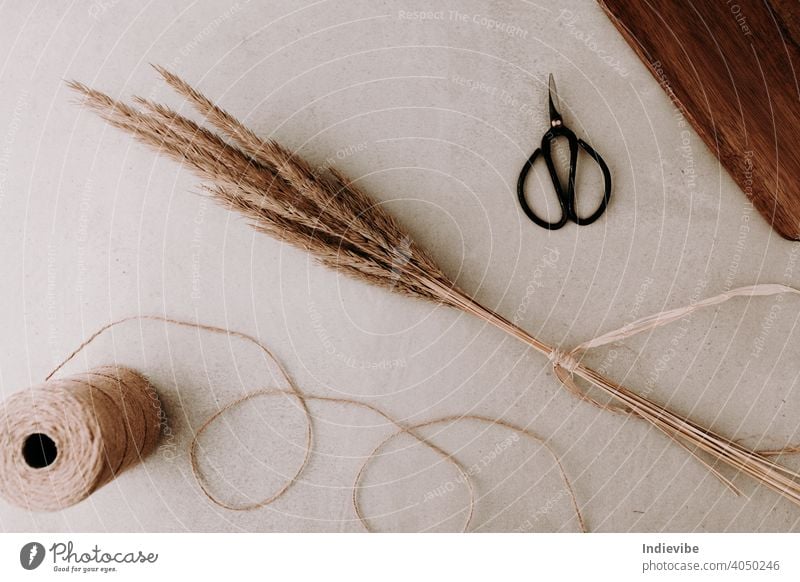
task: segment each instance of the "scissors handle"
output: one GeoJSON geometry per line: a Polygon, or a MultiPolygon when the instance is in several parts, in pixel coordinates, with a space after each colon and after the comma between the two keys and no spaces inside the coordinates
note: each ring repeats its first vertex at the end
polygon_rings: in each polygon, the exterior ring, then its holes
{"type": "Polygon", "coordinates": [[[573,132],[562,124],[554,126],[546,132],[542,139],[541,147],[534,151],[523,167],[517,182],[517,193],[520,204],[524,212],[535,224],[550,230],[557,230],[564,226],[569,219],[579,225],[588,225],[597,220],[604,212],[610,199],[611,191],[611,178],[609,169],[600,155],[588,144],[582,140],[577,138],[573,132]],[[530,170],[540,154],[543,156],[562,211],[561,218],[555,222],[549,222],[536,215],[527,203],[525,192],[525,183],[530,170]],[[578,217],[576,206],[575,180],[579,147],[583,149],[598,165],[603,175],[604,183],[604,195],[597,209],[589,217],[578,217]],[[569,145],[570,159],[567,188],[565,192],[558,175],[552,157],[551,148],[553,140],[562,136],[566,138],[569,145]]]}

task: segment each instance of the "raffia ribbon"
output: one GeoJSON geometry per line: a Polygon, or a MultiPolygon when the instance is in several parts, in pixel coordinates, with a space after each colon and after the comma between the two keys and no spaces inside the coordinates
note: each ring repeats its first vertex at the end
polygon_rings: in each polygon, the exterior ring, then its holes
{"type": "Polygon", "coordinates": [[[552,351],[549,358],[558,379],[564,386],[583,399],[588,400],[606,409],[626,410],[622,408],[600,404],[578,388],[573,379],[573,373],[579,364],[583,355],[590,350],[625,340],[646,331],[664,326],[684,318],[698,310],[722,304],[736,297],[751,297],[790,294],[800,295],[800,290],[781,284],[757,284],[733,289],[691,304],[643,317],[621,327],[586,341],[567,351],[557,348],[552,351]]]}
{"type": "MultiPolygon", "coordinates": [[[[583,342],[568,351],[557,348],[553,349],[549,357],[555,376],[564,387],[580,399],[588,402],[604,410],[616,413],[631,414],[633,410],[627,406],[600,402],[578,386],[574,377],[574,372],[581,362],[582,357],[590,350],[622,341],[649,330],[655,329],[683,319],[696,311],[710,307],[720,305],[736,297],[760,297],[787,294],[800,295],[800,290],[781,284],[757,284],[733,289],[688,305],[646,316],[629,323],[624,326],[583,342]]],[[[740,490],[716,468],[683,441],[668,433],[664,433],[676,444],[685,450],[710,471],[712,475],[738,496],[742,494],[740,490]]],[[[782,448],[755,451],[764,458],[800,452],[800,445],[791,445],[782,448]]]]}
{"type": "MultiPolygon", "coordinates": [[[[757,297],[790,294],[800,295],[800,290],[781,284],[758,284],[733,289],[683,307],[676,308],[640,318],[621,327],[586,341],[567,351],[563,351],[559,348],[554,349],[549,356],[555,375],[561,384],[579,398],[605,410],[626,414],[632,412],[628,407],[600,402],[584,391],[575,382],[574,371],[579,365],[582,358],[589,350],[619,342],[649,330],[655,329],[683,319],[694,312],[706,308],[722,304],[736,297],[757,297]]],[[[680,445],[704,464],[715,476],[736,493],[741,493],[734,485],[681,441],[673,438],[673,441],[680,445]]],[[[772,456],[799,451],[799,447],[792,446],[770,451],[756,451],[765,456],[772,456]]]]}
{"type": "MultiPolygon", "coordinates": [[[[468,490],[469,500],[462,531],[467,531],[471,526],[476,500],[472,480],[463,467],[453,456],[419,434],[419,429],[434,425],[463,420],[504,427],[540,444],[552,455],[582,531],[588,531],[573,488],[559,459],[547,441],[525,427],[517,426],[505,420],[474,415],[460,415],[438,418],[414,425],[408,425],[390,416],[375,406],[355,400],[312,395],[301,390],[269,348],[257,339],[246,334],[217,327],[158,316],[133,316],[113,322],[101,328],[89,337],[49,375],[48,379],[100,335],[114,326],[133,320],[152,320],[238,338],[255,345],[275,364],[286,382],[288,388],[266,388],[253,391],[224,406],[202,423],[193,436],[189,452],[193,473],[204,495],[215,504],[230,510],[252,510],[267,506],[281,497],[298,480],[310,461],[312,449],[312,416],[306,403],[314,401],[349,405],[368,409],[387,420],[396,430],[379,443],[363,461],[352,486],[352,501],[357,518],[366,530],[373,531],[369,518],[364,515],[359,499],[366,468],[388,442],[401,435],[409,435],[439,455],[459,472],[468,490]],[[199,465],[199,438],[211,425],[232,409],[255,397],[288,396],[297,400],[306,421],[306,440],[303,458],[296,469],[277,491],[263,499],[238,505],[224,500],[213,492],[199,465]]],[[[614,343],[679,320],[698,310],[724,303],[733,298],[791,294],[800,295],[800,290],[780,284],[760,284],[734,289],[686,306],[662,312],[638,319],[622,327],[586,341],[567,351],[556,348],[551,350],[549,358],[557,378],[568,389],[579,397],[607,410],[619,412],[632,412],[626,407],[600,403],[580,389],[574,380],[574,372],[579,367],[582,356],[589,350],[614,343]]],[[[703,463],[711,473],[734,492],[739,493],[738,489],[716,469],[680,440],[673,437],[673,441],[703,463]]],[[[798,452],[800,448],[794,446],[775,450],[756,452],[763,457],[798,452]]]]}

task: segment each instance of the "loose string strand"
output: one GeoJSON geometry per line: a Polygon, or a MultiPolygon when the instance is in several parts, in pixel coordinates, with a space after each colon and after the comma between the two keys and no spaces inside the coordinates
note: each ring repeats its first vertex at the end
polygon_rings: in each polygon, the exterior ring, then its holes
{"type": "MultiPolygon", "coordinates": [[[[751,451],[733,441],[701,427],[687,418],[669,411],[580,363],[580,357],[587,350],[606,345],[676,321],[697,310],[724,303],[736,297],[759,297],[783,294],[800,294],[800,290],[781,284],[761,284],[738,288],[710,297],[697,303],[644,317],[618,329],[589,340],[568,351],[548,346],[501,316],[486,308],[456,289],[447,288],[431,281],[429,285],[436,288],[438,292],[452,295],[451,301],[465,311],[481,318],[535,349],[549,358],[559,380],[569,391],[602,408],[607,407],[588,396],[575,384],[574,376],[582,378],[618,401],[632,413],[649,422],[673,440],[682,440],[686,444],[709,453],[740,471],[755,478],[800,506],[800,474],[772,461],[757,451],[751,451]]],[[[779,451],[789,454],[800,447],[788,446],[779,451]]],[[[708,468],[707,463],[694,454],[708,468]]]]}
{"type": "Polygon", "coordinates": [[[295,382],[281,362],[268,347],[254,336],[220,327],[157,315],[137,315],[118,319],[101,327],[87,338],[48,374],[46,380],[50,379],[101,335],[118,325],[137,320],[161,321],[168,324],[237,338],[255,346],[274,364],[289,388],[265,388],[252,391],[228,403],[202,422],[194,434],[189,449],[190,462],[194,478],[205,497],[218,506],[235,511],[248,511],[262,508],[278,500],[296,483],[308,464],[313,450],[313,418],[307,403],[314,401],[354,406],[374,412],[394,426],[396,430],[383,440],[365,457],[358,470],[351,488],[351,501],[357,518],[366,531],[375,531],[362,508],[359,493],[365,487],[362,483],[367,468],[389,442],[401,435],[406,434],[434,452],[457,471],[468,490],[469,502],[466,508],[466,517],[461,531],[469,531],[474,515],[476,500],[473,479],[461,464],[454,456],[417,432],[425,428],[458,421],[473,421],[510,430],[523,436],[542,446],[554,460],[582,532],[588,531],[584,518],[580,510],[574,489],[559,458],[547,441],[530,430],[505,420],[476,415],[454,415],[436,418],[411,425],[406,425],[374,405],[351,399],[313,395],[304,392],[295,382]],[[240,504],[233,504],[222,499],[213,492],[200,466],[198,451],[200,437],[227,412],[255,398],[279,395],[289,396],[299,404],[306,423],[304,454],[300,465],[275,493],[258,501],[240,504]]]}
{"type": "MultiPolygon", "coordinates": [[[[456,420],[471,420],[504,427],[530,438],[546,448],[556,461],[582,530],[587,531],[574,491],[557,456],[546,441],[526,429],[501,420],[471,415],[439,418],[408,426],[373,406],[356,400],[308,395],[299,388],[278,359],[267,346],[252,336],[218,327],[160,316],[143,315],[124,318],[103,326],[88,338],[48,375],[48,380],[87,346],[108,329],[131,320],[152,320],[238,338],[257,346],[278,369],[288,385],[289,389],[261,389],[243,396],[226,405],[205,421],[196,432],[189,449],[193,473],[203,493],[215,504],[233,510],[247,510],[260,508],[277,500],[294,484],[309,463],[313,445],[313,419],[307,405],[308,401],[321,401],[361,407],[375,412],[396,427],[396,431],[381,441],[366,458],[356,474],[352,490],[352,501],[355,513],[365,530],[373,530],[360,505],[359,493],[367,466],[391,440],[405,433],[429,448],[457,470],[468,487],[470,500],[463,530],[469,530],[474,513],[475,495],[472,480],[454,457],[417,433],[419,429],[456,420]],[[224,413],[255,397],[283,394],[295,399],[302,409],[307,427],[304,458],[297,470],[276,493],[260,501],[241,505],[227,503],[212,493],[200,468],[197,455],[198,438],[224,413]]],[[[772,461],[770,457],[800,452],[800,444],[773,450],[751,451],[736,443],[700,427],[688,419],[669,412],[582,365],[581,359],[587,351],[620,341],[679,320],[697,310],[722,304],[736,297],[759,297],[786,293],[800,294],[797,289],[777,284],[754,285],[731,290],[690,305],[643,317],[620,328],[590,339],[567,351],[547,346],[500,316],[486,309],[458,291],[433,282],[420,280],[438,293],[449,293],[453,304],[488,321],[548,356],[556,377],[570,392],[598,407],[612,412],[637,415],[654,425],[706,467],[716,478],[737,495],[742,493],[731,481],[697,453],[702,450],[723,459],[735,469],[758,478],[771,488],[800,504],[799,473],[772,461]],[[601,403],[579,388],[575,381],[576,376],[588,381],[616,399],[620,404],[601,403]]]]}

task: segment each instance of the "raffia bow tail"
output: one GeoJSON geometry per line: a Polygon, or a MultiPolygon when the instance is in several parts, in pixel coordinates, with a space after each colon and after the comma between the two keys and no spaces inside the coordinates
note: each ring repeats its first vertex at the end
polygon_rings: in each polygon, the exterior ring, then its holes
{"type": "MultiPolygon", "coordinates": [[[[679,320],[696,310],[721,304],[735,297],[757,297],[787,293],[800,295],[800,290],[777,284],[766,284],[738,288],[688,306],[642,318],[622,328],[585,342],[567,353],[543,343],[493,311],[484,307],[459,291],[451,289],[453,303],[502,330],[548,357],[553,365],[558,379],[571,392],[600,406],[618,412],[629,412],[648,422],[696,456],[692,448],[701,450],[734,469],[752,477],[800,506],[800,474],[770,460],[767,455],[751,450],[696,423],[620,385],[581,363],[578,357],[586,350],[612,343],[651,329],[679,320]],[[572,379],[573,375],[583,379],[614,399],[616,406],[601,405],[586,394],[581,392],[572,379]]],[[[725,485],[738,493],[734,485],[709,464],[700,459],[725,485]]],[[[770,453],[779,453],[794,450],[787,448],[770,453]]]]}

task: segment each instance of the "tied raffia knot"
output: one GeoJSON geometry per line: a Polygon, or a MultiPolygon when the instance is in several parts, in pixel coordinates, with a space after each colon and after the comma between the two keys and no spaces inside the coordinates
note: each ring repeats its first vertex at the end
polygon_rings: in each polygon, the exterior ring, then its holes
{"type": "Polygon", "coordinates": [[[566,352],[558,348],[554,348],[550,353],[548,357],[556,373],[558,368],[562,369],[571,374],[573,373],[575,369],[579,364],[572,351],[566,352]]]}

